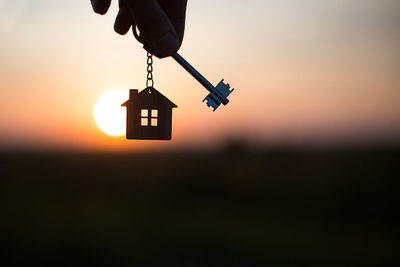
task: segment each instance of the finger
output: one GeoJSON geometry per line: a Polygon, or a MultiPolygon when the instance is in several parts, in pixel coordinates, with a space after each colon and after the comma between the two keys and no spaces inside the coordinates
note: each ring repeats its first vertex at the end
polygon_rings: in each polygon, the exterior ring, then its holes
{"type": "Polygon", "coordinates": [[[106,14],[111,4],[111,0],[91,0],[92,7],[94,11],[95,12],[102,15],[106,14]]]}
{"type": "Polygon", "coordinates": [[[159,0],[160,4],[163,8],[170,20],[177,34],[180,43],[182,43],[184,35],[185,23],[185,19],[187,3],[187,0],[159,0]]]}
{"type": "Polygon", "coordinates": [[[129,11],[126,7],[120,7],[119,11],[114,24],[114,30],[118,33],[122,35],[125,35],[129,30],[133,22],[132,21],[132,17],[129,11]]]}
{"type": "Polygon", "coordinates": [[[160,4],[155,0],[125,0],[125,1],[140,31],[140,34],[143,39],[145,45],[150,48],[151,52],[155,55],[160,58],[173,55],[176,53],[180,46],[179,38],[174,28],[167,15],[160,4]]]}

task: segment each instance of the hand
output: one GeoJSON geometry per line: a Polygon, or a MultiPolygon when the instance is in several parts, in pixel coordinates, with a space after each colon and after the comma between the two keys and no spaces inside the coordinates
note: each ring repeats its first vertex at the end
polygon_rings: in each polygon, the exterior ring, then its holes
{"type": "MultiPolygon", "coordinates": [[[[119,0],[119,12],[115,20],[114,29],[119,34],[124,35],[128,32],[132,25],[137,25],[144,43],[151,51],[154,55],[160,58],[174,55],[180,47],[183,40],[187,0],[119,0]]],[[[95,12],[102,15],[107,12],[111,4],[111,0],[91,0],[92,7],[95,12]]]]}

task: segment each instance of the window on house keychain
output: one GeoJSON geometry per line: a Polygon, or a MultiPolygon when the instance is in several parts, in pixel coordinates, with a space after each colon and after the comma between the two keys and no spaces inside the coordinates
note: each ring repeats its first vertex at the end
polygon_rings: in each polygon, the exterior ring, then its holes
{"type": "MultiPolygon", "coordinates": [[[[137,89],[130,89],[129,94],[129,99],[121,105],[127,107],[127,112],[126,139],[162,140],[170,140],[172,129],[172,109],[178,107],[174,103],[154,88],[153,73],[153,61],[151,52],[148,47],[144,44],[144,49],[147,50],[147,73],[146,88],[139,92],[137,89]]],[[[210,92],[204,99],[208,107],[212,107],[214,112],[221,104],[225,105],[230,101],[226,98],[234,90],[222,80],[215,87],[206,79],[184,59],[177,53],[172,57],[210,92]]],[[[136,31],[136,25],[132,26],[134,36],[139,42],[143,43],[142,39],[136,31]]]]}

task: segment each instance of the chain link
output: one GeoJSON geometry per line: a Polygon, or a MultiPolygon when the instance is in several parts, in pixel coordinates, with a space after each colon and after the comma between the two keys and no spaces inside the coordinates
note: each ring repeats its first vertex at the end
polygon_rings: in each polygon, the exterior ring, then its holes
{"type": "Polygon", "coordinates": [[[152,75],[153,69],[153,65],[152,67],[153,61],[152,54],[148,52],[147,53],[147,74],[146,87],[148,88],[152,88],[154,87],[153,74],[152,75]]]}

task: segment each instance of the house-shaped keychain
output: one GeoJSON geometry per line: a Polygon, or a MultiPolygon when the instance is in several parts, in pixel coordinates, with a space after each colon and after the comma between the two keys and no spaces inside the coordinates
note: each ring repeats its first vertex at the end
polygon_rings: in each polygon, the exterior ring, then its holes
{"type": "Polygon", "coordinates": [[[172,124],[172,108],[177,108],[177,106],[162,94],[152,87],[148,87],[140,92],[136,89],[130,89],[129,99],[121,105],[127,107],[127,113],[126,136],[127,139],[158,140],[171,140],[172,124]]]}

